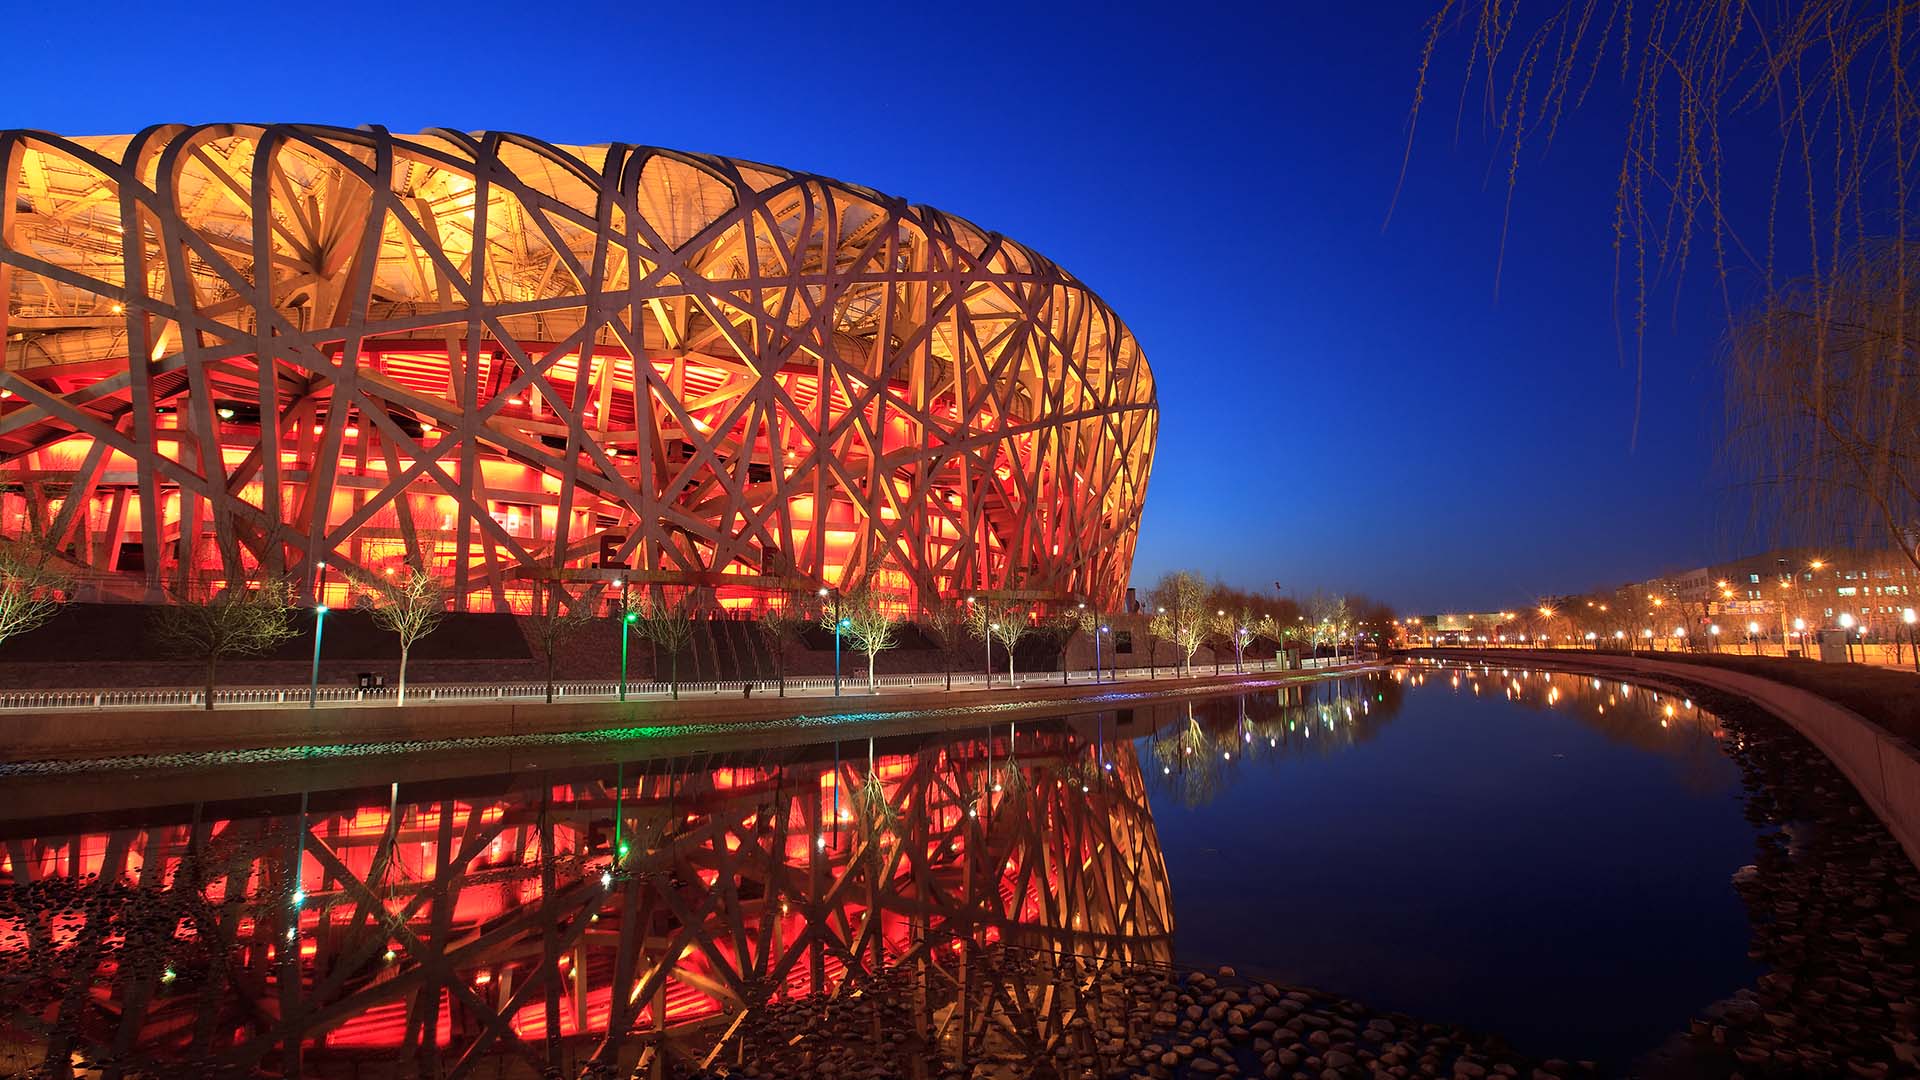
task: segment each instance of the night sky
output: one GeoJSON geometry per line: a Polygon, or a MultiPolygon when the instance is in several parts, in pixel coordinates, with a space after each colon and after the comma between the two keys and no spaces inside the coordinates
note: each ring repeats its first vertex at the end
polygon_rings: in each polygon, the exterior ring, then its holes
{"type": "Polygon", "coordinates": [[[1143,586],[1169,567],[1188,567],[1242,586],[1363,590],[1410,612],[1509,605],[1535,595],[1624,581],[1730,554],[1745,531],[1744,503],[1716,468],[1723,406],[1715,346],[1723,316],[1703,281],[1661,294],[1641,378],[1615,330],[1611,222],[1620,114],[1606,93],[1525,167],[1497,288],[1506,169],[1473,105],[1455,130],[1461,58],[1446,54],[1391,226],[1382,230],[1399,170],[1427,0],[1359,4],[1022,12],[1024,6],[610,5],[597,17],[560,5],[344,5],[194,4],[191,15],[159,14],[151,3],[89,5],[83,34],[58,17],[11,20],[0,124],[79,134],[130,132],[155,122],[288,121],[518,130],[561,143],[624,141],[745,157],[823,173],[936,206],[1026,242],[1089,282],[1135,330],[1158,376],[1163,423],[1134,579],[1143,586]]]}

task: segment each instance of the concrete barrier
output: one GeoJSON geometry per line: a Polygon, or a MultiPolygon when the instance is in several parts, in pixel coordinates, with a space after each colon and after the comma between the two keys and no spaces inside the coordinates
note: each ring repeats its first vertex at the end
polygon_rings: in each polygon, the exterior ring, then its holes
{"type": "Polygon", "coordinates": [[[1499,650],[1425,649],[1411,651],[1409,655],[1516,666],[1530,665],[1577,672],[1597,672],[1634,679],[1653,678],[1704,686],[1741,697],[1783,720],[1807,738],[1837,766],[1899,842],[1915,865],[1920,867],[1920,754],[1912,744],[1847,708],[1808,691],[1757,676],[1701,664],[1662,661],[1624,654],[1550,650],[1499,650]]]}

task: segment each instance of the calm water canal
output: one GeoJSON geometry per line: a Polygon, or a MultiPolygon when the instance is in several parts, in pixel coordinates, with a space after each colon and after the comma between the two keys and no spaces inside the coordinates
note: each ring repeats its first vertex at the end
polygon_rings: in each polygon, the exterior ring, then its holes
{"type": "Polygon", "coordinates": [[[1087,962],[1218,965],[1362,999],[1374,1006],[1503,1034],[1529,1053],[1625,1064],[1653,1049],[1708,1005],[1753,982],[1746,911],[1729,880],[1756,847],[1716,720],[1688,701],[1625,685],[1533,671],[1423,667],[1162,705],[1116,699],[1107,712],[1012,723],[985,709],[870,729],[786,724],[691,738],[525,738],[358,756],[243,755],[64,776],[13,769],[0,782],[0,1075],[108,1062],[137,1075],[534,1075],[607,1061],[629,1071],[674,1038],[698,1057],[758,1013],[876,972],[895,980],[903,1016],[951,1058],[998,989],[981,984],[982,956],[1071,954],[1087,962]]]}
{"type": "Polygon", "coordinates": [[[1175,904],[1177,957],[1195,965],[1233,964],[1419,1016],[1497,1032],[1536,1054],[1626,1063],[1657,1046],[1706,1006],[1749,984],[1759,970],[1747,959],[1748,915],[1730,876],[1755,858],[1755,831],[1743,815],[1740,772],[1719,750],[1716,720],[1686,700],[1612,682],[1512,668],[1407,670],[1321,689],[1299,706],[1278,705],[1271,694],[1200,703],[1141,745],[1175,904]]]}

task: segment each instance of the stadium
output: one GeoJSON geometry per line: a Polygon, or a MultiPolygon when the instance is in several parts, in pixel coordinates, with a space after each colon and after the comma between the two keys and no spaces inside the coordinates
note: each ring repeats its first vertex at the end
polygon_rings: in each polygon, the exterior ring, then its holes
{"type": "Polygon", "coordinates": [[[717,610],[804,588],[867,589],[905,613],[964,592],[1118,605],[1127,583],[1158,425],[1154,378],[1136,340],[1112,310],[1071,275],[1022,245],[939,211],[831,179],[747,162],[629,145],[558,146],[506,132],[413,134],[302,125],[168,126],[107,138],[0,131],[1,208],[0,533],[50,541],[92,598],[155,601],[273,575],[323,603],[344,604],[402,566],[424,565],[442,578],[457,611],[529,611],[543,594],[573,605],[624,582],[688,588],[717,610]]]}

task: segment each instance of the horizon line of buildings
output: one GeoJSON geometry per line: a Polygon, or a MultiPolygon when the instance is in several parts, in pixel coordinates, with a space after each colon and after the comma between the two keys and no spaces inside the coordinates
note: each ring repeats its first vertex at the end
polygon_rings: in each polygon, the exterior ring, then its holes
{"type": "Polygon", "coordinates": [[[1839,627],[1842,615],[1852,615],[1857,632],[1865,639],[1904,633],[1906,611],[1920,603],[1920,567],[1899,547],[1835,549],[1804,545],[1774,549],[1609,588],[1538,598],[1522,606],[1497,612],[1454,612],[1405,616],[1402,622],[1411,638],[1443,636],[1554,633],[1546,624],[1566,622],[1565,630],[1666,638],[1726,624],[1727,633],[1746,633],[1753,626],[1763,638],[1839,627]]]}

